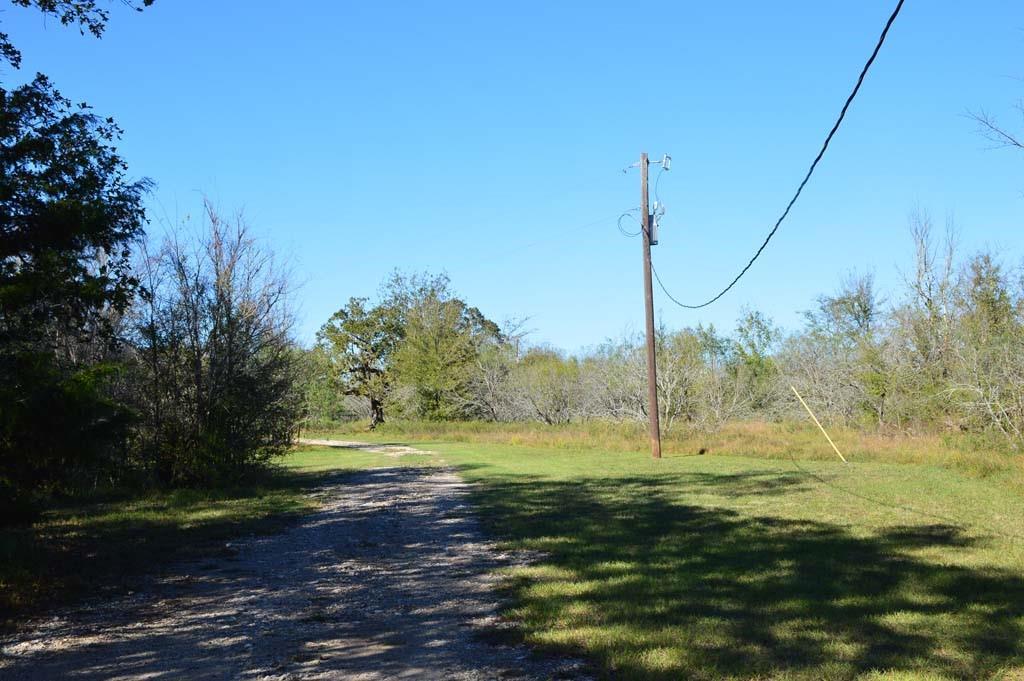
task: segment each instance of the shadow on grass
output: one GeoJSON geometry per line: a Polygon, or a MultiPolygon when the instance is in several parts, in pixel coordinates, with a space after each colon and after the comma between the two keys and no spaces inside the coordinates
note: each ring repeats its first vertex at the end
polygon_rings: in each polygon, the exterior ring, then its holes
{"type": "Polygon", "coordinates": [[[891,528],[861,535],[829,523],[742,514],[727,508],[704,508],[685,503],[689,492],[725,497],[788,494],[811,483],[804,475],[748,474],[688,474],[561,481],[532,477],[484,475],[474,495],[490,531],[517,547],[542,552],[540,561],[519,571],[509,584],[513,617],[524,622],[523,633],[532,644],[587,654],[615,678],[663,679],[774,678],[852,678],[872,670],[936,674],[965,680],[1024,672],[1024,573],[1007,569],[958,567],[955,559],[989,541],[964,535],[960,528],[935,523],[891,528]]]}
{"type": "Polygon", "coordinates": [[[312,507],[305,493],[310,488],[351,473],[293,471],[275,467],[228,488],[191,488],[154,492],[120,492],[55,504],[33,524],[0,528],[0,632],[12,630],[21,620],[86,594],[113,593],[122,590],[130,579],[175,560],[221,555],[227,550],[222,542],[242,535],[265,534],[282,530],[312,507]]]}

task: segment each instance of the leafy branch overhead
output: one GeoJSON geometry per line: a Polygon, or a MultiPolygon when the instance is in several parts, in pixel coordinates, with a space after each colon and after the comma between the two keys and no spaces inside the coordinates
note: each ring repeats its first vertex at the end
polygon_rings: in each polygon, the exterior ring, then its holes
{"type": "MultiPolygon", "coordinates": [[[[36,8],[44,14],[57,20],[64,26],[77,26],[82,34],[88,33],[98,38],[102,36],[109,19],[109,10],[97,5],[96,0],[10,0],[14,5],[26,8],[36,8]]],[[[20,68],[23,54],[14,46],[7,33],[0,32],[0,57],[16,68],[20,68]]],[[[155,0],[142,0],[142,6],[123,0],[122,4],[137,11],[142,11],[143,7],[151,6],[155,0]]]]}

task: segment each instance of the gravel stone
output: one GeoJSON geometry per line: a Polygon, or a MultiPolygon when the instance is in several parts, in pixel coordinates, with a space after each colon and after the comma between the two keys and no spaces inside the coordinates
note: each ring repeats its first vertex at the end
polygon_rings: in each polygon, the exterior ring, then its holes
{"type": "MultiPolygon", "coordinates": [[[[512,625],[499,619],[494,571],[518,558],[497,552],[484,535],[466,500],[467,487],[449,467],[379,468],[329,479],[313,493],[323,506],[281,534],[231,541],[217,555],[173,565],[121,595],[89,601],[26,625],[20,632],[0,639],[0,678],[28,681],[59,678],[137,680],[160,678],[274,680],[349,679],[363,681],[391,679],[440,679],[463,681],[498,679],[588,679],[581,661],[536,655],[524,646],[494,644],[495,636],[480,636],[512,625]]],[[[399,457],[416,450],[325,441],[338,447],[364,447],[399,457]]]]}

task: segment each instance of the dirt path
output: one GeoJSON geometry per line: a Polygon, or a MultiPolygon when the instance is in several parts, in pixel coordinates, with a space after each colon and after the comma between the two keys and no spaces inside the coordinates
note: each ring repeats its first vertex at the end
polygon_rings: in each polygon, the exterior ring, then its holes
{"type": "MultiPolygon", "coordinates": [[[[324,506],[284,533],[231,543],[221,555],[202,561],[169,566],[161,576],[145,579],[135,592],[111,601],[86,603],[0,641],[0,679],[360,679],[581,679],[578,662],[535,657],[523,646],[496,646],[479,636],[496,622],[495,579],[488,573],[510,560],[485,541],[465,501],[466,487],[452,471],[442,467],[394,468],[371,470],[331,480],[317,490],[324,506]]],[[[359,447],[356,442],[333,445],[359,447]]]]}

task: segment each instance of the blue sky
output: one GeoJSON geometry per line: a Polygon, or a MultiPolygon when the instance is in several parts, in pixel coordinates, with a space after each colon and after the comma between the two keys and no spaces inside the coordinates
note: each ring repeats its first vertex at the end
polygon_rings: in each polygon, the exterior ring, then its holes
{"type": "MultiPolygon", "coordinates": [[[[133,172],[157,181],[150,203],[154,223],[197,212],[203,192],[228,211],[243,207],[256,232],[292,261],[301,282],[301,336],[306,340],[350,296],[371,296],[391,269],[448,271],[456,290],[494,319],[528,315],[533,339],[573,351],[643,326],[640,244],[617,233],[615,217],[639,203],[637,171],[620,172],[642,152],[673,155],[673,169],[661,179],[660,194],[668,209],[654,263],[677,298],[705,299],[737,273],[781,211],[820,145],[891,9],[891,0],[694,3],[289,2],[160,0],[141,15],[111,3],[112,20],[100,42],[23,9],[7,9],[0,22],[26,56],[21,72],[3,74],[9,84],[45,71],[66,94],[116,118],[126,132],[121,148],[133,172]]],[[[1024,4],[1010,1],[909,0],[833,145],[795,209],[765,254],[735,290],[713,307],[697,312],[680,310],[658,294],[655,307],[671,327],[707,322],[730,330],[743,305],[761,310],[791,329],[818,294],[832,290],[848,270],[872,270],[883,288],[895,290],[912,261],[906,218],[917,206],[930,212],[938,226],[955,219],[964,252],[993,247],[1012,265],[1024,257],[1024,154],[991,149],[964,112],[983,107],[1010,125],[1022,124],[1012,106],[1024,96],[1024,4]]]]}

